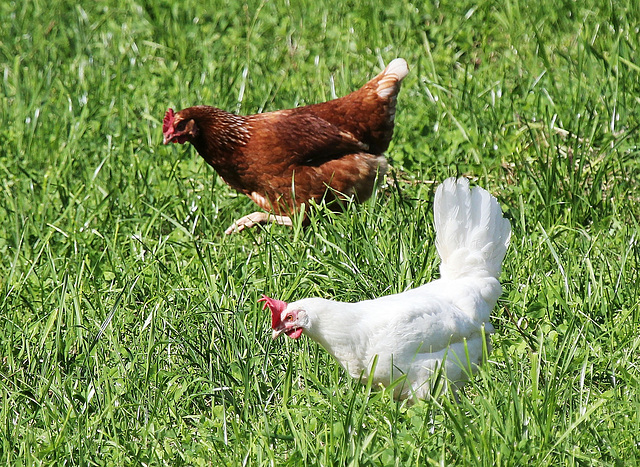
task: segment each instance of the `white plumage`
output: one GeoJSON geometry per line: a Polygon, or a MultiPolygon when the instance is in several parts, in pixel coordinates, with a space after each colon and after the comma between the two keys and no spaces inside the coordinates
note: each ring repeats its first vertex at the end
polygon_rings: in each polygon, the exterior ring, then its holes
{"type": "Polygon", "coordinates": [[[396,398],[425,398],[432,389],[433,377],[441,366],[454,388],[468,379],[469,375],[482,360],[483,342],[495,330],[490,322],[490,313],[502,291],[498,279],[510,237],[510,223],[503,216],[496,199],[479,186],[470,190],[468,180],[449,178],[440,185],[435,194],[434,211],[437,249],[441,259],[439,279],[405,292],[356,303],[347,303],[319,298],[308,298],[290,304],[264,297],[265,305],[271,308],[274,339],[283,333],[295,339],[304,333],[325,348],[353,378],[368,379],[376,356],[377,360],[373,376],[373,383],[387,385],[406,374],[406,379],[395,388],[396,398]]]}

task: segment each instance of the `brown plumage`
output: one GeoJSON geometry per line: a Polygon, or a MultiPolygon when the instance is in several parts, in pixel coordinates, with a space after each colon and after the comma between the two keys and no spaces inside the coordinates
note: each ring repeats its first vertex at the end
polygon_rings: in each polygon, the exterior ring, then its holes
{"type": "Polygon", "coordinates": [[[291,226],[290,216],[309,200],[325,201],[338,205],[340,200],[351,197],[361,202],[369,198],[375,188],[375,181],[383,176],[387,168],[387,162],[382,153],[387,149],[393,135],[396,100],[401,82],[408,72],[407,63],[402,59],[395,59],[382,72],[358,90],[344,97],[322,103],[291,109],[245,116],[238,116],[210,106],[193,106],[175,113],[171,108],[166,113],[163,124],[164,144],[190,142],[202,156],[232,188],[247,195],[259,206],[270,213],[256,212],[237,220],[225,233],[230,233],[264,222],[275,222],[291,226]]]}

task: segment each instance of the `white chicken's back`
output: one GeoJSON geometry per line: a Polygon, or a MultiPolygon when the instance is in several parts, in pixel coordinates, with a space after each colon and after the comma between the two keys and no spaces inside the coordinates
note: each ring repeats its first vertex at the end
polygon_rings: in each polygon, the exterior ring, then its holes
{"type": "Polygon", "coordinates": [[[437,190],[434,205],[437,248],[441,258],[441,278],[417,288],[401,293],[355,303],[346,303],[317,298],[311,298],[278,307],[272,299],[265,299],[271,308],[274,337],[284,332],[293,337],[299,337],[298,329],[323,346],[353,377],[367,379],[377,356],[373,377],[374,382],[387,385],[406,374],[406,380],[395,388],[396,398],[425,398],[431,391],[435,373],[441,367],[449,380],[457,386],[467,380],[469,375],[482,360],[483,342],[493,330],[489,316],[502,291],[498,278],[510,237],[510,227],[495,199],[479,186],[470,191],[467,179],[446,179],[437,190]]]}

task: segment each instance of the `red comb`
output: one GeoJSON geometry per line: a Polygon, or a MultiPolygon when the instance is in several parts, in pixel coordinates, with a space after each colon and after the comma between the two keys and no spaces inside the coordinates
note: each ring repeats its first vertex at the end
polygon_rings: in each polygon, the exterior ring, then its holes
{"type": "Polygon", "coordinates": [[[262,298],[257,301],[266,303],[262,306],[264,311],[267,307],[270,309],[272,317],[272,329],[276,329],[281,323],[281,313],[287,308],[287,303],[283,301],[278,300],[262,295],[262,298]]]}
{"type": "Polygon", "coordinates": [[[174,116],[175,116],[173,108],[169,108],[166,113],[163,120],[163,134],[167,133],[169,129],[173,126],[174,116]]]}

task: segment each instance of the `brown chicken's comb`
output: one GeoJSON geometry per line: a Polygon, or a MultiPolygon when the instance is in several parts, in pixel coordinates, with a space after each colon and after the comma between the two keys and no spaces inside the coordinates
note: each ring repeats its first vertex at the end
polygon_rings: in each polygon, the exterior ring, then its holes
{"type": "Polygon", "coordinates": [[[270,298],[265,295],[262,295],[262,298],[257,301],[260,302],[266,302],[263,306],[263,310],[267,309],[267,307],[270,309],[272,317],[272,329],[276,329],[281,323],[281,313],[285,310],[287,306],[286,302],[270,298]]]}
{"type": "Polygon", "coordinates": [[[175,114],[173,109],[169,108],[166,113],[163,120],[163,134],[167,133],[168,130],[173,126],[174,118],[175,114]]]}

